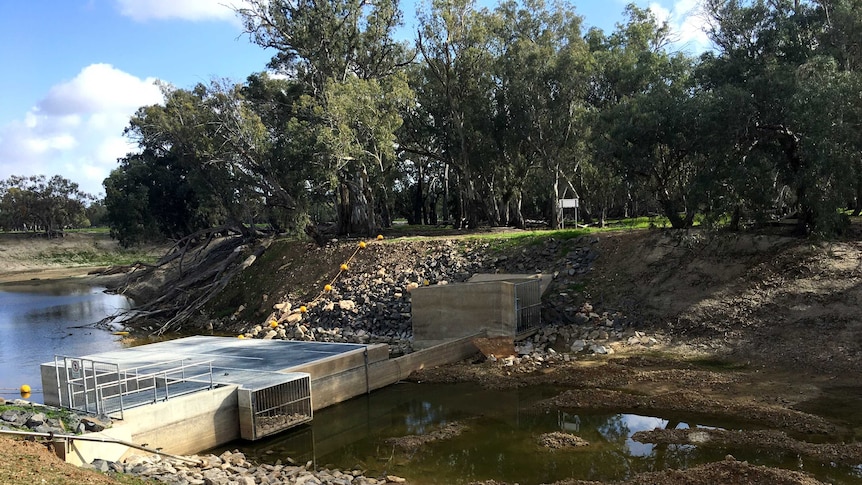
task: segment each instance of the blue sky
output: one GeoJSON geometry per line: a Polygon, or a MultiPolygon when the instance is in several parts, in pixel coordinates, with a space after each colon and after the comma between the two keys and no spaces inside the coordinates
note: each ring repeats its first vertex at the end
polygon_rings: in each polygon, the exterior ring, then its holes
{"type": "MultiPolygon", "coordinates": [[[[225,4],[239,5],[242,0],[45,0],[31,1],[1,0],[0,7],[0,64],[5,72],[0,81],[0,180],[13,175],[61,175],[77,183],[87,192],[103,196],[102,182],[117,165],[116,159],[135,149],[121,133],[137,107],[162,101],[154,81],[159,80],[185,89],[217,77],[240,81],[253,72],[263,71],[272,53],[250,43],[233,13],[225,4]]],[[[654,0],[634,2],[650,8],[674,27],[681,47],[697,50],[705,41],[701,34],[697,0],[654,0]]],[[[627,0],[571,0],[577,13],[584,17],[586,26],[595,26],[610,32],[620,20],[627,0]]],[[[415,2],[402,2],[406,20],[405,35],[411,35],[415,2]]],[[[487,0],[480,4],[493,5],[487,0]]]]}

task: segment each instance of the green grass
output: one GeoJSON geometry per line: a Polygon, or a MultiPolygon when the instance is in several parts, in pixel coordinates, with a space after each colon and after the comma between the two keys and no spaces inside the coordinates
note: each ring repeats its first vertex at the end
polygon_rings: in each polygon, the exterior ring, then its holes
{"type": "Polygon", "coordinates": [[[81,228],[73,229],[67,229],[63,232],[73,233],[86,234],[110,234],[110,228],[106,226],[102,226],[100,227],[81,228]]]}
{"type": "Polygon", "coordinates": [[[68,410],[49,407],[37,406],[24,406],[0,405],[0,414],[8,410],[35,412],[44,414],[46,418],[53,419],[58,419],[62,421],[68,434],[74,434],[74,428],[78,423],[72,419],[73,413],[68,410]]]}
{"type": "Polygon", "coordinates": [[[92,250],[65,250],[60,249],[39,253],[35,259],[48,263],[75,266],[107,266],[128,265],[137,262],[152,262],[157,261],[158,257],[149,252],[132,250],[126,251],[108,252],[92,250]]]}
{"type": "Polygon", "coordinates": [[[480,233],[467,235],[464,239],[471,241],[486,241],[490,243],[489,250],[502,251],[515,247],[527,247],[540,245],[551,238],[563,241],[568,241],[589,234],[594,231],[587,229],[561,229],[557,230],[545,230],[525,231],[494,233],[480,233]]]}

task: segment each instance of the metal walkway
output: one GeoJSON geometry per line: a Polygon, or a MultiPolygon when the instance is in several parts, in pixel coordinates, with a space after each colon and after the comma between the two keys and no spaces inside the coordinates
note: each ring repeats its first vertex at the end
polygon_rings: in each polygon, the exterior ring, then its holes
{"type": "Polygon", "coordinates": [[[57,382],[43,382],[43,390],[55,386],[59,405],[71,409],[123,419],[124,410],[226,385],[237,385],[251,392],[250,405],[258,416],[285,411],[311,418],[311,400],[308,374],[278,372],[285,369],[335,357],[343,353],[366,349],[364,345],[335,343],[248,339],[225,337],[196,336],[78,357],[56,356],[53,365],[57,382]]]}

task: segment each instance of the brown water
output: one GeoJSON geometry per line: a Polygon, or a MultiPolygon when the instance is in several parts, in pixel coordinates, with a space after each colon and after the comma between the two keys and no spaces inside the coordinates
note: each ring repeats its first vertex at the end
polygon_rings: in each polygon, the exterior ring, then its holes
{"type": "Polygon", "coordinates": [[[263,463],[294,460],[298,463],[312,462],[319,468],[362,469],[368,476],[399,475],[416,484],[459,484],[491,479],[524,485],[547,483],[570,478],[608,481],[623,480],[641,472],[686,467],[721,460],[728,454],[751,463],[808,471],[824,481],[839,484],[862,483],[862,467],[839,467],[803,459],[786,453],[738,448],[734,449],[670,445],[656,446],[635,442],[630,438],[636,431],[667,427],[682,428],[697,426],[736,428],[741,426],[699,418],[672,416],[648,416],[620,413],[598,413],[534,412],[533,405],[536,401],[556,394],[558,390],[546,388],[511,391],[489,391],[470,384],[444,385],[401,383],[317,412],[311,424],[295,431],[258,442],[236,442],[214,451],[239,449],[256,461],[263,463]],[[464,421],[470,428],[458,437],[429,444],[413,454],[400,451],[385,443],[386,438],[427,434],[452,421],[464,421]],[[590,446],[571,450],[548,450],[537,445],[538,435],[554,431],[574,433],[590,442],[590,446]]]}

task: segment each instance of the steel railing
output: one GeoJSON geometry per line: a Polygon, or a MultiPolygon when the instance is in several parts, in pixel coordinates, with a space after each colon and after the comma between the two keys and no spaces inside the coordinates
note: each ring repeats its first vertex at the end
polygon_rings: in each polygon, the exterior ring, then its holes
{"type": "Polygon", "coordinates": [[[119,364],[65,356],[55,356],[55,366],[57,374],[57,391],[60,404],[70,409],[89,413],[102,414],[121,419],[125,409],[166,400],[202,390],[213,389],[212,361],[194,362],[186,362],[190,359],[178,359],[122,369],[119,364]]]}

